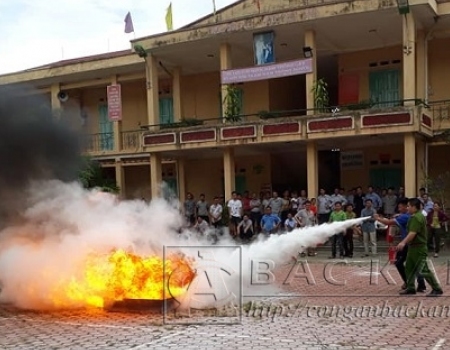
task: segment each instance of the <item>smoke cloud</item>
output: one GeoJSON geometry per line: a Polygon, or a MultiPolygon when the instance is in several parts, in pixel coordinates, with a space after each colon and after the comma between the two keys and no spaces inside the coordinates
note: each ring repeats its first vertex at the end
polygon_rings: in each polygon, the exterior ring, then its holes
{"type": "Polygon", "coordinates": [[[18,214],[27,206],[24,200],[24,192],[33,180],[58,179],[64,181],[75,181],[80,164],[80,153],[77,134],[70,130],[67,126],[53,118],[49,104],[49,100],[39,95],[34,94],[33,90],[8,90],[1,88],[0,95],[0,190],[2,199],[0,203],[0,228],[10,220],[18,218],[18,214]]]}
{"type": "MultiPolygon", "coordinates": [[[[0,102],[0,191],[2,198],[0,205],[0,302],[8,302],[22,308],[43,309],[58,307],[86,307],[86,299],[75,296],[66,293],[68,287],[78,280],[86,278],[86,259],[93,254],[100,256],[122,249],[138,256],[162,256],[163,246],[209,245],[210,241],[185,231],[179,235],[183,222],[178,203],[157,199],[148,204],[142,201],[120,201],[113,195],[83,189],[76,179],[80,164],[80,150],[78,146],[78,136],[60,122],[55,121],[48,107],[48,102],[36,97],[29,97],[23,102],[12,94],[3,93],[0,102]]],[[[301,250],[325,242],[330,236],[362,221],[359,219],[293,231],[284,235],[276,235],[243,247],[244,264],[253,257],[270,259],[277,263],[288,260],[301,250]]],[[[222,255],[218,249],[217,259],[224,262],[236,259],[236,255],[222,255]]],[[[236,245],[226,234],[219,240],[219,245],[236,245]]],[[[89,290],[90,297],[102,296],[102,285],[96,290],[89,290]]],[[[248,278],[249,271],[246,264],[243,269],[244,278],[248,278]]]]}

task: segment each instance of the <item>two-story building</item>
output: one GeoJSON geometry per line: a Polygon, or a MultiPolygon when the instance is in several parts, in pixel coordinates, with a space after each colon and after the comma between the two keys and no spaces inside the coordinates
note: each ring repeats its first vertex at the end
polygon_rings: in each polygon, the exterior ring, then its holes
{"type": "MultiPolygon", "coordinates": [[[[125,198],[150,197],[159,191],[158,186],[164,180],[183,199],[186,192],[204,193],[209,197],[223,193],[228,197],[232,190],[307,189],[309,196],[316,196],[319,188],[366,186],[405,186],[407,196],[416,195],[426,176],[446,171],[450,164],[446,153],[450,148],[441,136],[450,126],[450,1],[434,0],[242,0],[178,30],[133,40],[129,50],[58,62],[42,67],[0,76],[0,89],[27,86],[56,112],[84,135],[86,153],[98,159],[116,180],[125,198]],[[110,90],[108,111],[108,85],[110,90]]],[[[28,97],[18,94],[18,101],[28,97]]]]}

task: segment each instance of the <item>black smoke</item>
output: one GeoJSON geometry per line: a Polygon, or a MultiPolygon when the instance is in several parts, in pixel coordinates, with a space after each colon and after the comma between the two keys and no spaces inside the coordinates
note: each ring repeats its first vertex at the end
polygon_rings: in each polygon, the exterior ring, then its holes
{"type": "Polygon", "coordinates": [[[39,95],[30,90],[6,90],[3,87],[0,91],[0,228],[5,226],[9,220],[17,218],[26,205],[25,193],[33,181],[56,179],[64,181],[76,181],[81,164],[79,138],[78,134],[73,131],[52,112],[49,96],[39,95]]]}

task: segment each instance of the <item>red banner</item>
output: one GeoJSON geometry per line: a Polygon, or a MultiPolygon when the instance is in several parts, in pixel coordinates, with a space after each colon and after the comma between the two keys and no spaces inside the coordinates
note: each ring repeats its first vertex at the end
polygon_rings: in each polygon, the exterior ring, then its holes
{"type": "Polygon", "coordinates": [[[118,121],[122,120],[122,111],[121,90],[121,86],[118,84],[114,85],[111,85],[107,86],[107,94],[108,112],[108,116],[111,121],[118,121]]]}

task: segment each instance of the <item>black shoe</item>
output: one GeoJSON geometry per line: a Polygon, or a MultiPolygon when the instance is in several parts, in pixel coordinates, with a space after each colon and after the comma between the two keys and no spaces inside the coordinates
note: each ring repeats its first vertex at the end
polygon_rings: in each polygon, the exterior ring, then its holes
{"type": "Polygon", "coordinates": [[[401,287],[402,290],[406,290],[407,288],[407,286],[405,282],[401,287]]]}
{"type": "Polygon", "coordinates": [[[398,293],[401,295],[415,295],[416,293],[416,291],[414,290],[406,290],[408,289],[404,290],[398,293]]]}
{"type": "Polygon", "coordinates": [[[417,290],[417,292],[423,293],[426,292],[426,287],[418,287],[417,290]]]}
{"type": "Polygon", "coordinates": [[[437,297],[442,295],[443,293],[443,291],[441,290],[435,290],[433,289],[428,295],[427,293],[427,297],[437,297]]]}

